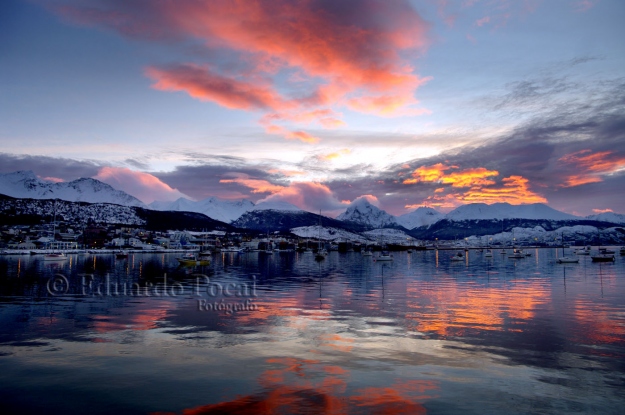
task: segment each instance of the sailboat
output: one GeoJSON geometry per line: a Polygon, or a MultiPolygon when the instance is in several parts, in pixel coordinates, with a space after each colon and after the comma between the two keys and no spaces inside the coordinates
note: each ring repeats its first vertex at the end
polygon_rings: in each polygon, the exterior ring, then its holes
{"type": "Polygon", "coordinates": [[[609,251],[613,253],[608,253],[606,249],[605,248],[601,248],[601,237],[599,232],[599,253],[594,255],[591,255],[592,262],[614,262],[615,260],[614,251],[609,251]]]}
{"type": "Polygon", "coordinates": [[[491,247],[490,240],[487,245],[486,252],[485,250],[484,257],[491,258],[493,257],[493,252],[491,247]]]}
{"type": "Polygon", "coordinates": [[[463,261],[464,259],[464,257],[462,253],[461,252],[457,252],[454,256],[451,257],[451,261],[463,261]]]}
{"type": "Polygon", "coordinates": [[[315,258],[317,260],[323,260],[328,254],[327,250],[321,246],[321,212],[320,210],[319,219],[319,231],[318,240],[319,238],[317,253],[316,251],[315,258]]]}
{"type": "Polygon", "coordinates": [[[376,259],[376,261],[392,261],[393,259],[393,257],[388,250],[382,250],[380,254],[376,259]]]}
{"type": "Polygon", "coordinates": [[[521,259],[526,257],[526,256],[522,249],[516,248],[514,244],[515,240],[514,235],[514,228],[512,233],[513,237],[513,249],[512,254],[508,256],[508,258],[513,259],[521,259]]]}
{"type": "Polygon", "coordinates": [[[575,256],[565,256],[564,251],[564,246],[563,233],[562,235],[562,257],[561,257],[557,259],[557,263],[579,263],[579,258],[575,256]]]}
{"type": "MultiPolygon", "coordinates": [[[[67,260],[68,258],[64,253],[60,252],[54,252],[44,255],[44,261],[60,261],[67,260]]],[[[53,241],[55,240],[56,228],[56,202],[55,200],[54,206],[53,229],[52,237],[53,241]]]]}

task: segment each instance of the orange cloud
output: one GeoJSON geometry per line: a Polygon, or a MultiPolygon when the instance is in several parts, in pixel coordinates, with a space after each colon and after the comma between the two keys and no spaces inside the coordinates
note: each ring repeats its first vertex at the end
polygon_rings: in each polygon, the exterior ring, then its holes
{"type": "Polygon", "coordinates": [[[150,203],[155,200],[164,201],[172,201],[181,197],[190,198],[178,190],[169,186],[156,177],[148,173],[135,171],[126,168],[110,167],[103,167],[94,178],[110,185],[116,189],[121,190],[136,197],[145,203],[150,203]]]}
{"type": "Polygon", "coordinates": [[[414,170],[412,174],[412,178],[403,180],[403,184],[415,184],[421,182],[434,182],[446,184],[450,184],[454,187],[469,187],[479,185],[486,185],[495,184],[495,182],[486,178],[499,175],[499,172],[486,169],[482,167],[463,170],[446,174],[445,172],[451,169],[457,169],[457,166],[446,166],[440,163],[430,166],[422,166],[414,170]]]}
{"type": "Polygon", "coordinates": [[[495,184],[495,182],[487,179],[487,177],[498,176],[500,172],[488,170],[482,167],[473,169],[469,169],[458,172],[454,172],[449,175],[445,176],[440,179],[440,182],[446,184],[450,184],[454,187],[465,187],[487,185],[495,184]]]}
{"type": "Polygon", "coordinates": [[[531,191],[528,186],[529,180],[521,176],[511,176],[503,179],[503,187],[483,188],[473,188],[457,198],[466,203],[487,203],[506,202],[512,204],[546,203],[547,199],[531,191]]]}
{"type": "Polygon", "coordinates": [[[506,202],[512,204],[547,203],[547,199],[531,191],[528,186],[529,181],[521,176],[512,176],[502,179],[503,186],[495,187],[489,187],[475,186],[462,193],[450,193],[443,195],[434,195],[427,198],[425,202],[432,206],[442,208],[454,208],[463,204],[474,203],[484,203],[489,204],[502,202],[506,202]]]}
{"type": "Polygon", "coordinates": [[[584,149],[561,157],[558,161],[562,164],[573,167],[576,173],[572,174],[567,177],[565,183],[560,187],[573,187],[585,184],[604,181],[602,177],[625,169],[625,157],[619,156],[610,151],[593,153],[588,149],[584,149]]]}
{"type": "Polygon", "coordinates": [[[273,124],[265,124],[265,131],[270,134],[274,134],[281,135],[285,138],[289,140],[299,140],[306,143],[315,143],[319,141],[319,138],[311,135],[303,131],[291,131],[281,126],[273,124]]]}
{"type": "Polygon", "coordinates": [[[267,172],[271,174],[277,174],[289,177],[305,175],[306,173],[302,171],[294,170],[275,169],[271,169],[267,171],[267,172]]]}
{"type": "Polygon", "coordinates": [[[271,193],[271,194],[279,192],[286,188],[283,186],[274,184],[269,182],[265,180],[252,178],[249,175],[240,173],[235,173],[236,178],[228,179],[222,179],[218,182],[223,183],[235,183],[240,184],[246,187],[250,188],[252,193],[271,193]]]}
{"type": "MultiPolygon", "coordinates": [[[[175,2],[120,2],[112,0],[102,0],[95,6],[66,5],[56,8],[57,12],[77,22],[110,28],[130,37],[138,37],[154,41],[191,39],[203,43],[216,58],[210,61],[215,65],[221,64],[220,55],[229,58],[237,55],[237,64],[211,67],[186,63],[163,68],[149,67],[145,73],[155,81],[153,88],[164,91],[183,91],[193,98],[213,102],[231,109],[264,111],[273,115],[282,122],[299,123],[317,122],[324,128],[336,128],[345,124],[329,107],[344,106],[353,110],[385,116],[422,114],[428,111],[416,107],[415,90],[430,78],[418,76],[405,56],[407,51],[423,50],[428,44],[426,33],[429,27],[407,0],[388,2],[380,0],[359,0],[348,7],[336,2],[273,0],[246,2],[231,0],[179,0],[175,2]]],[[[269,133],[279,133],[290,139],[315,142],[317,138],[296,128],[270,126],[261,120],[269,133]]]]}
{"type": "Polygon", "coordinates": [[[347,155],[351,153],[351,149],[341,149],[339,151],[320,156],[319,158],[323,160],[329,161],[337,159],[345,155],[347,155]]]}
{"type": "Polygon", "coordinates": [[[613,210],[608,208],[609,209],[592,209],[593,212],[597,214],[612,212],[613,212],[613,210]]]}
{"type": "Polygon", "coordinates": [[[431,166],[422,166],[414,170],[412,174],[413,178],[404,180],[403,183],[406,184],[415,184],[419,182],[436,182],[444,176],[445,172],[453,167],[446,166],[441,163],[436,164],[431,166]]]}

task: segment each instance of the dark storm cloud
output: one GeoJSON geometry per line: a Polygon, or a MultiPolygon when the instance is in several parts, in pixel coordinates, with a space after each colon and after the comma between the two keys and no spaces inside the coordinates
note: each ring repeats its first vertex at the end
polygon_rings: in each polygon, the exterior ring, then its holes
{"type": "Polygon", "coordinates": [[[98,172],[105,164],[99,161],[83,160],[82,161],[65,158],[58,158],[43,156],[19,155],[4,153],[0,153],[0,172],[4,173],[8,173],[22,170],[26,171],[30,170],[40,177],[52,177],[70,181],[78,178],[95,176],[98,172]]]}
{"type": "Polygon", "coordinates": [[[247,198],[255,201],[268,195],[268,193],[252,193],[253,189],[236,182],[224,182],[224,180],[230,180],[235,177],[247,177],[258,180],[265,180],[280,186],[285,184],[280,178],[266,171],[244,163],[243,159],[237,159],[235,165],[225,163],[188,166],[179,166],[171,172],[156,172],[152,174],[169,185],[198,200],[213,196],[230,199],[236,199],[247,198]]]}

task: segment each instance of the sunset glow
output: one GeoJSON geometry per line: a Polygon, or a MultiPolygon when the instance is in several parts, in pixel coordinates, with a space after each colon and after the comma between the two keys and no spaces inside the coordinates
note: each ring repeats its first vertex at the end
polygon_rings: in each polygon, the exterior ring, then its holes
{"type": "Polygon", "coordinates": [[[3,171],[30,170],[51,181],[68,182],[81,177],[95,177],[148,203],[157,200],[220,198],[288,201],[301,208],[338,213],[345,203],[372,193],[385,211],[398,215],[422,204],[447,210],[472,202],[544,203],[569,213],[590,214],[597,208],[619,210],[625,203],[619,193],[625,174],[622,89],[624,60],[618,16],[623,6],[618,1],[506,2],[427,2],[364,0],[349,2],[262,0],[97,1],[61,0],[22,2],[9,9],[19,23],[10,27],[2,68],[4,96],[12,98],[0,116],[3,122],[1,163],[3,171]]]}

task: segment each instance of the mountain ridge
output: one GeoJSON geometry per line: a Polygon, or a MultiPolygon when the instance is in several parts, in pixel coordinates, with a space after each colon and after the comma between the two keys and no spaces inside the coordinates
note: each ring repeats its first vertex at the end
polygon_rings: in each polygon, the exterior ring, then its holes
{"type": "Polygon", "coordinates": [[[0,193],[15,198],[24,198],[48,200],[57,199],[74,202],[105,203],[110,203],[125,206],[147,207],[142,201],[101,181],[91,178],[81,178],[68,182],[60,182],[56,183],[45,181],[39,178],[31,171],[18,171],[11,173],[0,174],[0,193]]]}

